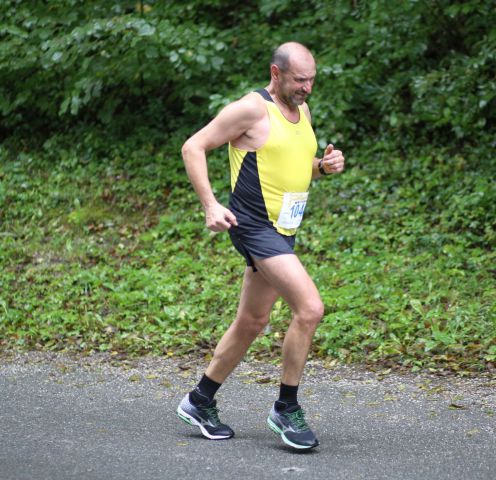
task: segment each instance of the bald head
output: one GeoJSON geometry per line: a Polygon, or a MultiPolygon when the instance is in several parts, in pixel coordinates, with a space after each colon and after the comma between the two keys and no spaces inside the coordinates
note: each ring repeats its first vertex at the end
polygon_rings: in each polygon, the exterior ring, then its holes
{"type": "Polygon", "coordinates": [[[281,103],[289,107],[290,110],[294,110],[297,106],[302,105],[311,93],[316,73],[316,68],[315,61],[310,51],[302,44],[295,42],[289,42],[281,45],[274,51],[270,67],[271,77],[271,81],[268,87],[269,93],[281,103]]]}
{"type": "Polygon", "coordinates": [[[281,72],[287,72],[294,61],[309,61],[315,63],[312,55],[308,48],[297,42],[288,42],[281,45],[274,50],[271,60],[271,65],[277,65],[281,72]]]}

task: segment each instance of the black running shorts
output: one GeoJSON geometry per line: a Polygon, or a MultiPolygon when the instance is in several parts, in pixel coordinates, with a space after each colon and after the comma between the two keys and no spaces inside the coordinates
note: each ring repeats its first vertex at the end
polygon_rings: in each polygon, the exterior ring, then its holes
{"type": "Polygon", "coordinates": [[[286,236],[279,233],[271,226],[259,225],[260,226],[247,228],[233,226],[228,230],[232,242],[237,251],[244,257],[248,266],[253,268],[253,271],[257,271],[255,267],[254,260],[267,258],[285,254],[294,254],[295,236],[286,236]]]}

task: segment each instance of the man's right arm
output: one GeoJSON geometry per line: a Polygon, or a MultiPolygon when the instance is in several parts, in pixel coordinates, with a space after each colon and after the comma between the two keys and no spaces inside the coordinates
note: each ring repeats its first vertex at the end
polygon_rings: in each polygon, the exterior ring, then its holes
{"type": "Polygon", "coordinates": [[[209,229],[219,232],[228,229],[233,225],[237,225],[236,219],[233,213],[217,202],[209,182],[206,156],[206,152],[236,139],[240,137],[262,118],[265,112],[265,106],[260,101],[257,94],[249,94],[240,100],[232,103],[227,106],[207,125],[187,140],[182,148],[182,154],[188,176],[200,200],[205,212],[206,224],[209,229]]]}

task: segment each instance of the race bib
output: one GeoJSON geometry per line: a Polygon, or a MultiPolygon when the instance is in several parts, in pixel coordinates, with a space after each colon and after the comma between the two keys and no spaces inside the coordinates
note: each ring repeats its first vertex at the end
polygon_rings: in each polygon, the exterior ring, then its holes
{"type": "Polygon", "coordinates": [[[308,192],[285,192],[283,198],[283,202],[277,223],[278,226],[288,229],[294,229],[298,227],[302,220],[308,197],[308,192]]]}

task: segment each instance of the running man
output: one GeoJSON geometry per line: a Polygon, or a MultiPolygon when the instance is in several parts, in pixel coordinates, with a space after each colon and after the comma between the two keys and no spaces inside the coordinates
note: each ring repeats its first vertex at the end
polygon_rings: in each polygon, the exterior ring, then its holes
{"type": "Polygon", "coordinates": [[[267,421],[271,429],[279,435],[286,444],[297,449],[310,449],[320,444],[307,423],[296,396],[314,333],[323,316],[324,308],[316,287],[293,250],[296,231],[302,219],[312,179],[344,171],[344,158],[342,152],[328,145],[322,158],[316,158],[317,144],[311,124],[311,115],[305,100],[312,90],[316,72],[316,64],[310,51],[300,43],[288,42],[274,50],[270,65],[271,83],[265,88],[249,94],[225,107],[211,122],[185,142],[182,153],[188,175],[204,209],[207,227],[215,233],[228,230],[233,244],[245,259],[247,264],[236,318],[218,343],[209,366],[195,389],[184,397],[177,409],[178,416],[188,423],[199,427],[203,435],[210,439],[228,439],[234,435],[233,430],[219,420],[215,397],[218,389],[242,359],[251,344],[268,323],[271,309],[280,296],[286,301],[292,312],[292,319],[284,339],[282,350],[283,363],[279,397],[270,411],[267,421]],[[228,208],[218,203],[212,191],[208,176],[206,152],[228,143],[232,190],[228,208]]]}

